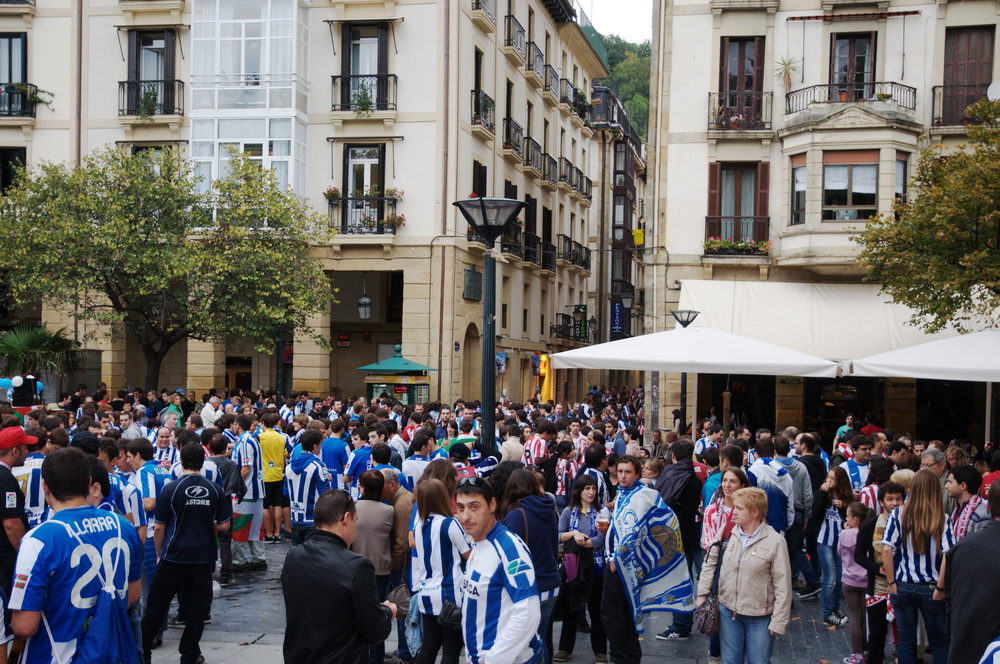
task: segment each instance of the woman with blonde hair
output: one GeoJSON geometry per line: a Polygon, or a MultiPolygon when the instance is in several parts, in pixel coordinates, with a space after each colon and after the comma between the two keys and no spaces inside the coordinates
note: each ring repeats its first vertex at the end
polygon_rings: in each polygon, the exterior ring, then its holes
{"type": "Polygon", "coordinates": [[[897,655],[899,664],[916,664],[918,612],[923,618],[935,664],[946,664],[949,648],[947,611],[939,579],[943,579],[945,564],[944,554],[955,544],[951,523],[945,513],[938,476],[931,470],[923,469],[915,474],[909,497],[903,506],[895,508],[888,517],[883,538],[883,564],[888,582],[888,588],[895,613],[898,633],[897,655]]]}
{"type": "Polygon", "coordinates": [[[720,557],[722,561],[718,581],[721,652],[723,664],[770,664],[775,635],[786,633],[791,607],[791,576],[788,551],[784,538],[764,522],[767,511],[767,495],[760,488],[742,488],[732,493],[734,529],[724,542],[721,533],[709,551],[698,585],[697,606],[705,602],[711,589],[720,557]]]}
{"type": "Polygon", "coordinates": [[[890,481],[900,484],[905,490],[908,495],[916,473],[910,469],[902,469],[894,472],[890,477],[890,481]]]}

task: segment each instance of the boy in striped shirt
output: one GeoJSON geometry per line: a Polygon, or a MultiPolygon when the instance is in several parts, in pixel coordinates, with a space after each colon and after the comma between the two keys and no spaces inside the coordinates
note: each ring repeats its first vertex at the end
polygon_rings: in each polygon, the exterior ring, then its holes
{"type": "Polygon", "coordinates": [[[304,543],[315,529],[313,514],[316,502],[322,493],[332,488],[329,474],[325,465],[316,455],[316,451],[323,439],[323,433],[310,429],[303,433],[299,441],[302,453],[292,459],[287,470],[284,485],[284,492],[290,501],[291,513],[291,535],[292,547],[304,543]]]}

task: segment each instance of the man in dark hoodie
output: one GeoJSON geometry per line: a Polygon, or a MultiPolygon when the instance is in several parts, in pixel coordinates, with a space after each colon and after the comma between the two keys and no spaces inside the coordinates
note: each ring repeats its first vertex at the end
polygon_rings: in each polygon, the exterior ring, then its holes
{"type": "MultiPolygon", "coordinates": [[[[701,499],[702,484],[695,471],[692,459],[694,448],[690,439],[682,438],[674,442],[669,449],[673,462],[665,468],[654,486],[670,509],[677,515],[684,553],[692,579],[698,579],[702,561],[698,515],[701,499]]],[[[658,640],[685,640],[689,638],[693,622],[693,613],[674,613],[673,624],[666,630],[656,635],[658,640]]]]}

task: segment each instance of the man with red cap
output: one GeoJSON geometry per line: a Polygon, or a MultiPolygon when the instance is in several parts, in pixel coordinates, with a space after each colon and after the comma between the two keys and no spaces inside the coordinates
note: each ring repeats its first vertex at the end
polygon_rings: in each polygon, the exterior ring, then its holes
{"type": "Polygon", "coordinates": [[[12,473],[13,468],[23,465],[27,454],[27,445],[37,443],[37,437],[26,435],[20,426],[12,426],[0,430],[0,520],[3,526],[0,530],[0,586],[9,598],[11,590],[13,576],[17,553],[21,540],[28,528],[28,522],[25,510],[25,499],[19,483],[12,473]]]}

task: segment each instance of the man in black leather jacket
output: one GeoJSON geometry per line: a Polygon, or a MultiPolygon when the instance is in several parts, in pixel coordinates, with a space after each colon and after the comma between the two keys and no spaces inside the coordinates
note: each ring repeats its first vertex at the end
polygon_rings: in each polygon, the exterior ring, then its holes
{"type": "Polygon", "coordinates": [[[315,532],[304,544],[294,547],[286,558],[281,577],[287,621],[283,646],[284,662],[298,664],[368,664],[369,644],[383,641],[390,635],[392,620],[396,615],[396,606],[388,602],[378,604],[374,566],[366,558],[350,551],[356,528],[357,516],[353,501],[345,491],[332,490],[324,493],[317,501],[314,512],[315,532]]]}

